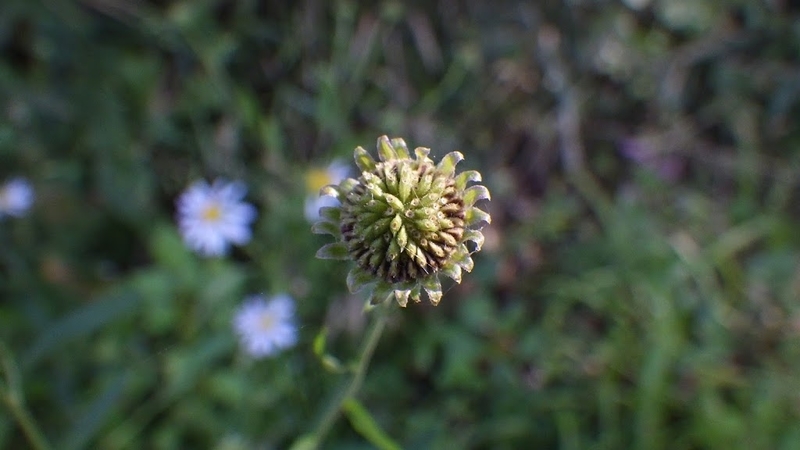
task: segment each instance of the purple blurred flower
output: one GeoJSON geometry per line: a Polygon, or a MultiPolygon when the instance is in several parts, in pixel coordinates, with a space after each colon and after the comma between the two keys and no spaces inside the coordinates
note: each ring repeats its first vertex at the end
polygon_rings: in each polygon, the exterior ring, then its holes
{"type": "Polygon", "coordinates": [[[0,187],[0,219],[6,215],[16,217],[21,217],[29,210],[33,203],[34,199],[34,195],[33,188],[27,180],[18,176],[8,181],[0,187]]]}
{"type": "Polygon", "coordinates": [[[226,182],[219,180],[210,185],[204,181],[194,182],[177,200],[178,225],[186,245],[204,256],[219,256],[227,253],[231,244],[242,245],[247,243],[251,238],[250,224],[256,219],[256,211],[253,206],[242,201],[246,193],[246,186],[241,182],[226,182]]]}
{"type": "Polygon", "coordinates": [[[268,300],[260,295],[254,295],[247,298],[235,316],[233,323],[234,330],[239,337],[240,342],[246,352],[251,356],[257,358],[273,355],[284,349],[294,346],[297,340],[297,329],[294,323],[294,301],[287,294],[279,294],[268,300]]]}
{"type": "Polygon", "coordinates": [[[683,173],[684,169],[684,161],[680,156],[665,152],[656,137],[639,136],[637,137],[627,137],[621,140],[619,147],[622,155],[628,159],[644,168],[653,172],[665,181],[677,181],[683,173]]]}

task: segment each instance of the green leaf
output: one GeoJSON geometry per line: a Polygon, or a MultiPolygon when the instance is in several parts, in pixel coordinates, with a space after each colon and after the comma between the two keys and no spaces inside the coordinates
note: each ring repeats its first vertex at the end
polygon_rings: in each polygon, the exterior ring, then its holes
{"type": "Polygon", "coordinates": [[[465,217],[466,226],[470,226],[478,224],[482,222],[487,224],[491,224],[491,216],[486,212],[474,207],[467,209],[465,217]]]}
{"type": "Polygon", "coordinates": [[[321,217],[331,222],[335,223],[339,223],[341,219],[341,208],[337,206],[333,207],[327,206],[329,207],[324,207],[320,208],[319,213],[321,217]]]}
{"type": "Polygon", "coordinates": [[[398,303],[402,307],[406,307],[408,302],[409,296],[412,290],[408,289],[398,289],[393,292],[398,303]]]}
{"type": "Polygon", "coordinates": [[[125,386],[128,382],[129,372],[123,372],[111,380],[106,388],[93,400],[79,417],[77,417],[71,430],[64,440],[64,444],[58,446],[58,448],[69,449],[74,449],[87,448],[87,445],[106,421],[112,417],[112,413],[122,396],[125,386]]]}
{"type": "Polygon", "coordinates": [[[415,283],[413,287],[410,289],[410,293],[409,297],[416,303],[420,303],[421,301],[421,286],[419,283],[415,283]]]}
{"type": "Polygon", "coordinates": [[[465,190],[463,198],[464,205],[467,207],[473,206],[476,202],[484,199],[489,200],[490,198],[490,194],[488,190],[485,186],[481,185],[475,185],[465,190]]]}
{"type": "Polygon", "coordinates": [[[214,367],[218,360],[230,354],[235,344],[232,335],[227,334],[221,335],[211,335],[191,347],[183,346],[167,353],[166,362],[164,368],[164,380],[166,393],[172,398],[177,398],[192,391],[196,383],[207,375],[209,368],[214,367]]]}
{"type": "Polygon", "coordinates": [[[465,231],[463,239],[465,241],[470,241],[474,242],[476,246],[475,251],[480,251],[485,240],[484,236],[482,232],[478,230],[469,229],[465,231]]]}
{"type": "Polygon", "coordinates": [[[334,243],[330,243],[325,245],[318,250],[315,257],[322,259],[347,260],[349,259],[349,254],[347,248],[345,244],[340,242],[336,242],[334,243]]]}
{"type": "Polygon", "coordinates": [[[457,264],[451,264],[440,269],[440,273],[452,279],[457,283],[461,283],[462,277],[462,268],[457,264]]]}
{"type": "Polygon", "coordinates": [[[328,333],[327,327],[322,327],[315,337],[313,341],[313,351],[316,357],[320,357],[324,354],[326,345],[327,335],[327,331],[328,333]]]}
{"type": "Polygon", "coordinates": [[[428,295],[430,301],[433,305],[437,305],[441,299],[443,294],[442,295],[441,283],[436,273],[422,280],[422,285],[428,295]]]}
{"type": "Polygon", "coordinates": [[[455,168],[458,163],[464,159],[463,154],[457,151],[452,152],[444,156],[437,166],[437,170],[449,176],[453,175],[455,172],[455,168]]]}
{"type": "Polygon", "coordinates": [[[341,182],[337,187],[339,193],[344,196],[355,188],[355,187],[361,183],[357,179],[351,178],[347,178],[341,182]]]}
{"type": "Polygon", "coordinates": [[[349,292],[354,293],[359,291],[369,284],[375,281],[375,277],[371,274],[357,267],[353,267],[349,272],[347,276],[347,285],[349,292]]]}
{"type": "Polygon", "coordinates": [[[317,450],[319,443],[319,439],[316,435],[312,434],[306,434],[295,440],[289,450],[317,450]]]}
{"type": "Polygon", "coordinates": [[[465,272],[471,272],[474,266],[474,262],[471,257],[469,253],[465,251],[461,252],[461,251],[453,255],[453,262],[461,267],[465,272]]]}
{"type": "Polygon", "coordinates": [[[322,327],[315,337],[313,343],[313,351],[325,369],[334,373],[342,373],[344,369],[340,361],[335,357],[329,354],[325,353],[327,336],[328,331],[327,327],[322,327]]]}
{"type": "Polygon", "coordinates": [[[383,450],[398,450],[402,447],[395,442],[385,433],[367,410],[354,398],[349,398],[343,402],[343,411],[353,427],[359,434],[376,447],[383,450]]]}
{"type": "Polygon", "coordinates": [[[82,338],[111,323],[124,317],[130,317],[140,303],[140,296],[129,290],[107,294],[91,302],[49,325],[45,329],[23,357],[22,364],[25,370],[29,370],[41,360],[71,342],[82,338]]]}
{"type": "Polygon", "coordinates": [[[372,291],[367,301],[367,310],[371,306],[379,305],[394,298],[393,290],[389,284],[380,280],[372,291]]]}
{"type": "Polygon", "coordinates": [[[481,182],[482,180],[481,174],[477,171],[473,170],[468,170],[470,171],[465,171],[456,176],[455,181],[456,188],[459,190],[464,190],[469,182],[481,182]]]}
{"type": "Polygon", "coordinates": [[[333,236],[338,238],[340,236],[341,232],[338,226],[331,222],[323,220],[314,223],[311,229],[312,233],[317,234],[329,234],[333,236]]]}
{"type": "Polygon", "coordinates": [[[339,359],[329,354],[325,354],[321,356],[320,360],[322,364],[325,369],[332,373],[341,373],[345,372],[345,368],[342,364],[339,359]]]}

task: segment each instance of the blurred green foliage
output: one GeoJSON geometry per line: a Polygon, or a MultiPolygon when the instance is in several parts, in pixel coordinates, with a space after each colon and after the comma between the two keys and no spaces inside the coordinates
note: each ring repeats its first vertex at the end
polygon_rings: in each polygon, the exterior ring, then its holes
{"type": "MultiPolygon", "coordinates": [[[[26,175],[36,188],[36,204],[29,216],[0,221],[0,336],[13,353],[29,409],[56,449],[285,448],[312,428],[342,379],[314,355],[314,337],[326,326],[328,350],[345,362],[355,356],[365,323],[360,298],[346,294],[346,267],[313,258],[324,238],[312,235],[303,214],[306,173],[388,134],[431,149],[437,158],[456,148],[467,156],[464,166],[480,169],[493,195],[486,245],[462,285],[448,286],[441,306],[412,305],[392,316],[359,397],[323,445],[334,450],[398,444],[404,448],[800,449],[800,189],[800,8],[790,0],[638,0],[367,2],[339,1],[5,0],[0,10],[0,180],[26,175]],[[203,259],[186,250],[174,225],[174,199],[191,181],[218,176],[244,180],[260,213],[251,243],[223,259],[203,259]],[[273,359],[251,361],[237,349],[230,318],[246,294],[288,292],[297,300],[301,342],[273,359]]],[[[11,414],[0,413],[0,448],[27,448],[27,441],[11,414]]]]}

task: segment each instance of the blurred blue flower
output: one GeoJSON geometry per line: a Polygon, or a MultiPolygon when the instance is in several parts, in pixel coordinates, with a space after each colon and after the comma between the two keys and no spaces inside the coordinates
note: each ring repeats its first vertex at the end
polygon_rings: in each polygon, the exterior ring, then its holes
{"type": "Polygon", "coordinates": [[[326,168],[316,168],[309,171],[306,175],[306,183],[308,194],[305,203],[304,210],[305,216],[308,221],[313,223],[320,219],[319,211],[321,207],[330,206],[337,206],[340,202],[331,196],[319,196],[320,189],[327,185],[338,184],[350,175],[350,166],[340,159],[332,161],[326,168]]]}
{"type": "Polygon", "coordinates": [[[294,346],[297,340],[297,329],[294,323],[294,301],[287,294],[279,294],[267,300],[263,295],[248,296],[236,315],[233,322],[234,329],[246,353],[253,357],[258,358],[273,355],[281,350],[294,346]]]}
{"type": "Polygon", "coordinates": [[[0,187],[0,220],[6,215],[17,217],[21,217],[29,210],[33,203],[34,197],[33,188],[27,180],[21,177],[17,177],[10,180],[0,187]]]}
{"type": "Polygon", "coordinates": [[[204,181],[194,182],[177,200],[178,224],[180,231],[187,246],[205,256],[218,256],[228,253],[230,244],[243,245],[250,241],[252,235],[250,227],[257,214],[253,206],[242,201],[246,193],[246,186],[241,182],[228,182],[217,180],[211,185],[204,181]]]}

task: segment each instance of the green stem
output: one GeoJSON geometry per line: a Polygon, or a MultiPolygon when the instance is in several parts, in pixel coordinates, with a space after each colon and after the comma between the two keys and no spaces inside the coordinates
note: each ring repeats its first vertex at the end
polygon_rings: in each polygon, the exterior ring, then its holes
{"type": "Polygon", "coordinates": [[[0,355],[3,371],[5,372],[6,386],[0,387],[0,394],[11,413],[23,431],[32,447],[36,450],[49,450],[51,447],[44,435],[37,425],[36,421],[27,409],[25,403],[24,398],[22,394],[21,385],[17,368],[10,351],[4,343],[0,342],[0,355]]]}
{"type": "Polygon", "coordinates": [[[51,448],[49,444],[41,431],[37,426],[35,421],[32,416],[25,407],[24,403],[21,399],[9,392],[4,392],[4,400],[12,414],[22,429],[32,447],[37,450],[48,450],[51,448]]]}
{"type": "Polygon", "coordinates": [[[343,405],[348,399],[355,397],[362,385],[370,362],[386,324],[388,316],[388,311],[377,311],[377,317],[365,340],[356,369],[352,378],[338,398],[326,411],[313,433],[315,444],[318,445],[325,437],[341,413],[343,405]]]}

